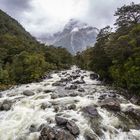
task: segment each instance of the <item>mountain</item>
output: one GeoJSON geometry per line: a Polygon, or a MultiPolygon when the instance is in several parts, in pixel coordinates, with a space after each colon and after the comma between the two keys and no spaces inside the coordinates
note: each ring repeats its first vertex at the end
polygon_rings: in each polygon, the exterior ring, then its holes
{"type": "Polygon", "coordinates": [[[40,38],[40,40],[41,40],[47,44],[50,44],[56,46],[61,46],[65,48],[70,52],[73,54],[75,54],[84,50],[88,47],[95,44],[97,33],[98,35],[99,30],[96,28],[88,25],[88,24],[80,22],[80,21],[73,19],[71,19],[64,27],[64,29],[60,32],[58,32],[52,35],[47,35],[44,37],[40,38]]]}
{"type": "Polygon", "coordinates": [[[6,34],[7,34],[15,36],[19,38],[21,38],[27,41],[28,43],[28,41],[31,42],[35,42],[33,43],[37,42],[35,38],[30,35],[31,34],[27,32],[22,26],[23,25],[21,25],[14,19],[1,10],[0,11],[0,35],[2,35],[2,36],[6,34]]]}

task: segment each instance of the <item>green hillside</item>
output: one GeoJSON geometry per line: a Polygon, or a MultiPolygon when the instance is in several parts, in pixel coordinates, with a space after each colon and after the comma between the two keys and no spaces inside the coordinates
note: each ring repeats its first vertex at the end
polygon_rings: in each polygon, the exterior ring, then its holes
{"type": "Polygon", "coordinates": [[[22,83],[26,83],[39,80],[45,73],[50,71],[51,70],[57,69],[68,68],[72,62],[72,58],[70,54],[64,49],[60,48],[54,48],[47,46],[45,46],[36,41],[36,39],[29,34],[17,21],[9,16],[1,10],[0,11],[0,82],[1,88],[6,85],[10,85],[22,83]],[[66,64],[64,61],[70,62],[66,64]]]}

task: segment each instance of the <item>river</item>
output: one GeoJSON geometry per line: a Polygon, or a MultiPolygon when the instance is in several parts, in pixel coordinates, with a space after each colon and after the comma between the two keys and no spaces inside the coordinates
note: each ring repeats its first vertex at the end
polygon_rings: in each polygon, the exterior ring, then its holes
{"type": "Polygon", "coordinates": [[[105,86],[99,81],[97,79],[98,76],[91,72],[79,69],[75,66],[69,70],[57,72],[53,73],[41,82],[37,83],[26,84],[14,87],[8,90],[4,91],[0,93],[0,140],[67,140],[132,140],[140,140],[140,106],[133,104],[124,97],[110,87],[105,86]],[[59,138],[58,134],[54,134],[59,131],[63,131],[62,138],[59,138]],[[42,133],[43,127],[47,127],[50,129],[42,133]],[[53,135],[48,135],[51,133],[53,135]],[[72,121],[72,124],[69,122],[72,121]]]}

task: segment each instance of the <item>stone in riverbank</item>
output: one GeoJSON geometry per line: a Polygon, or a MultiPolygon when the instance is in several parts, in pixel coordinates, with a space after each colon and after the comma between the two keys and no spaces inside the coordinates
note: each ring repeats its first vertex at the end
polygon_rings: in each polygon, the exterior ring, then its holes
{"type": "Polygon", "coordinates": [[[95,117],[99,117],[99,115],[97,109],[96,110],[95,106],[91,105],[92,106],[87,106],[83,108],[83,110],[86,116],[88,116],[92,118],[95,117]]]}
{"type": "Polygon", "coordinates": [[[11,101],[5,100],[4,101],[0,103],[0,111],[7,111],[11,109],[13,103],[11,101]]]}
{"type": "Polygon", "coordinates": [[[25,90],[24,92],[23,90],[23,95],[27,96],[31,96],[35,95],[35,93],[29,90],[25,90]]]}
{"type": "Polygon", "coordinates": [[[118,100],[113,98],[106,98],[108,99],[103,99],[105,100],[101,101],[100,106],[103,108],[107,108],[105,109],[116,111],[120,111],[121,109],[120,108],[120,104],[118,100]]]}
{"type": "Polygon", "coordinates": [[[41,134],[39,138],[39,140],[76,140],[76,139],[69,131],[65,130],[62,128],[52,127],[54,128],[50,127],[44,127],[41,132],[41,134]]]}

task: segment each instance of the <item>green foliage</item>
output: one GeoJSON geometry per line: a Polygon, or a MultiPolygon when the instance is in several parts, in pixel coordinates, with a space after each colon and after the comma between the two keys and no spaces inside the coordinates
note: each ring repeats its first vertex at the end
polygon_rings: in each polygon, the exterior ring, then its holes
{"type": "Polygon", "coordinates": [[[118,28],[115,32],[111,32],[111,28],[108,26],[102,29],[97,37],[97,41],[94,47],[90,49],[92,50],[88,54],[87,51],[83,52],[74,58],[83,58],[81,59],[76,59],[76,60],[81,62],[76,63],[78,64],[82,63],[83,59],[86,63],[81,66],[87,69],[92,70],[98,73],[100,76],[102,80],[109,81],[119,87],[125,88],[126,89],[131,92],[138,94],[140,94],[140,23],[138,23],[138,19],[140,22],[140,5],[132,3],[130,5],[119,8],[115,14],[115,16],[119,16],[118,17],[115,24],[116,24],[118,28]],[[87,59],[87,54],[88,56],[91,60],[87,59]],[[85,64],[88,64],[88,68],[87,65],[85,64]]]}
{"type": "Polygon", "coordinates": [[[129,5],[125,5],[120,8],[118,8],[115,14],[115,16],[116,16],[118,17],[115,24],[116,25],[119,27],[128,27],[136,24],[139,23],[140,19],[140,4],[134,4],[133,2],[129,5]]]}
{"type": "Polygon", "coordinates": [[[22,52],[13,59],[11,74],[12,74],[13,80],[19,83],[23,83],[30,82],[37,80],[43,75],[45,74],[45,70],[46,66],[44,57],[40,54],[31,54],[27,52],[24,51],[22,52]]]}

